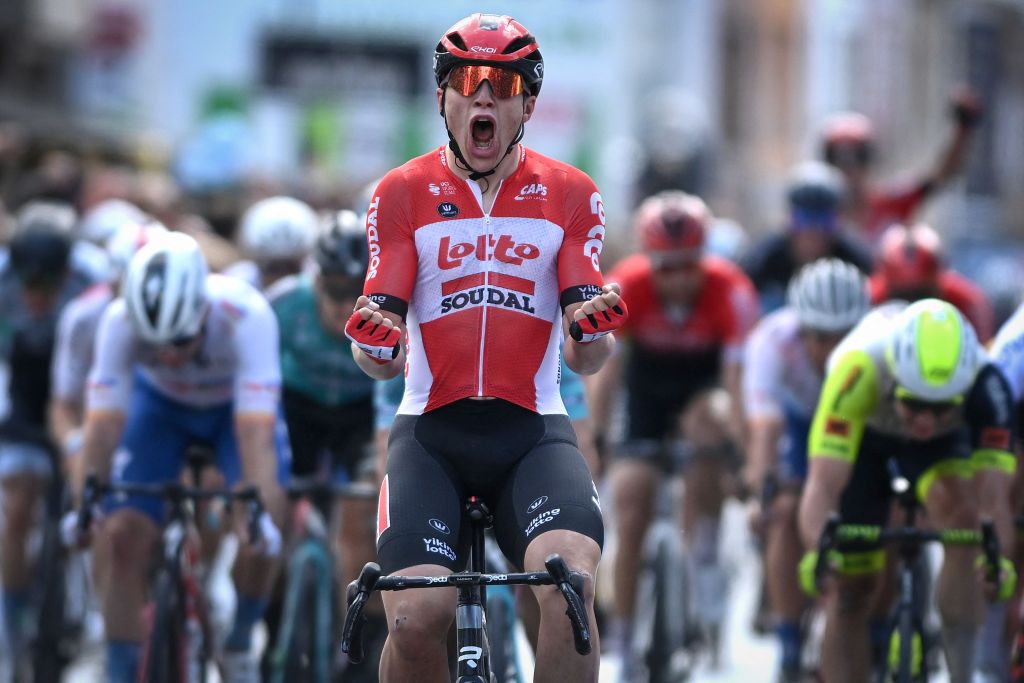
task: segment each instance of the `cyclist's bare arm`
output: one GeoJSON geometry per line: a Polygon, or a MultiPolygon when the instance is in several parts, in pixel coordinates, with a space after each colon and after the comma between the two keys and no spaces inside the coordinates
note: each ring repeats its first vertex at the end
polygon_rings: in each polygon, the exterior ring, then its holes
{"type": "MultiPolygon", "coordinates": [[[[398,355],[392,361],[382,364],[376,362],[365,354],[354,342],[351,349],[353,357],[358,366],[369,376],[378,380],[386,380],[394,378],[403,371],[405,364],[405,353],[404,344],[400,344],[398,355]]],[[[399,314],[386,310],[381,310],[379,305],[371,301],[365,296],[360,296],[357,300],[355,310],[359,312],[362,318],[374,324],[379,324],[389,328],[396,328],[400,330],[400,338],[404,340],[406,333],[405,325],[399,314]]]]}
{"type": "Polygon", "coordinates": [[[563,332],[566,340],[564,350],[566,365],[575,372],[582,375],[592,375],[598,372],[611,355],[615,345],[614,335],[608,334],[588,343],[577,343],[569,334],[569,326],[573,322],[616,306],[620,300],[620,290],[617,284],[611,283],[604,286],[605,291],[585,302],[577,302],[566,307],[563,317],[563,332]]]}
{"type": "Polygon", "coordinates": [[[599,372],[587,378],[588,400],[595,432],[603,432],[608,428],[612,407],[613,399],[622,385],[623,370],[625,366],[624,350],[621,346],[616,353],[612,354],[599,372]]]}
{"type": "Polygon", "coordinates": [[[778,443],[783,430],[783,421],[776,417],[765,416],[752,418],[747,423],[747,429],[748,441],[746,451],[747,460],[744,475],[744,481],[749,490],[755,493],[760,490],[766,474],[774,470],[778,461],[778,443]]]}
{"type": "MultiPolygon", "coordinates": [[[[959,174],[966,160],[969,149],[973,124],[966,125],[958,120],[954,128],[953,136],[926,181],[930,187],[937,187],[950,181],[959,174]]],[[[951,104],[954,112],[962,107],[974,112],[975,119],[981,115],[980,108],[976,97],[973,93],[965,91],[953,97],[951,104]]]]}
{"type": "Polygon", "coordinates": [[[809,463],[809,472],[800,504],[798,522],[801,541],[806,549],[811,550],[815,549],[829,514],[838,509],[841,495],[852,474],[853,464],[844,460],[828,457],[812,457],[809,463]]]}
{"type": "Polygon", "coordinates": [[[275,436],[275,426],[276,420],[274,414],[248,413],[235,414],[234,425],[243,478],[246,482],[255,484],[259,489],[264,502],[275,518],[283,511],[283,500],[278,481],[275,436]]]}
{"type": "Polygon", "coordinates": [[[721,372],[723,386],[729,394],[732,418],[726,426],[731,436],[741,448],[745,448],[747,444],[746,424],[742,388],[742,363],[737,361],[730,361],[726,360],[723,365],[721,372]]]}
{"type": "Polygon", "coordinates": [[[70,434],[80,427],[83,418],[81,402],[52,396],[48,408],[48,420],[50,432],[56,443],[61,449],[63,455],[68,456],[65,446],[70,434]]]}
{"type": "Polygon", "coordinates": [[[95,473],[101,481],[109,480],[112,456],[121,440],[125,424],[125,415],[122,411],[105,410],[101,411],[92,411],[87,414],[83,430],[83,467],[74,472],[75,482],[74,492],[80,493],[84,485],[84,477],[90,473],[95,473]]]}

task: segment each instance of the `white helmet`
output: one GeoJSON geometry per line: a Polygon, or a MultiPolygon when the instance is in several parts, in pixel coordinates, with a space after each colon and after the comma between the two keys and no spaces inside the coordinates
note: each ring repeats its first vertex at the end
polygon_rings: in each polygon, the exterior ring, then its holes
{"type": "Polygon", "coordinates": [[[789,306],[795,309],[801,326],[814,330],[826,332],[841,332],[853,328],[868,311],[870,305],[866,278],[857,268],[850,264],[835,258],[822,258],[803,267],[790,281],[787,297],[789,306]]]}
{"type": "Polygon", "coordinates": [[[134,328],[139,337],[148,343],[162,345],[193,337],[199,333],[208,307],[207,286],[208,266],[198,244],[192,237],[180,232],[169,232],[152,240],[132,257],[123,281],[121,293],[134,328]]]}
{"type": "Polygon", "coordinates": [[[907,306],[893,322],[893,330],[886,352],[886,359],[897,383],[897,390],[921,400],[936,402],[954,401],[962,398],[972,385],[983,360],[983,352],[972,326],[952,304],[936,299],[923,299],[907,306]]]}
{"type": "Polygon", "coordinates": [[[120,229],[126,225],[140,223],[147,220],[146,214],[136,206],[126,201],[119,199],[109,199],[99,203],[86,212],[82,219],[80,227],[80,236],[86,240],[98,246],[104,246],[111,237],[120,229]]]}
{"type": "Polygon", "coordinates": [[[158,221],[148,219],[143,222],[135,223],[127,223],[119,228],[105,243],[105,247],[111,270],[111,280],[119,280],[127,268],[134,254],[149,242],[157,237],[167,233],[166,227],[158,221]]]}
{"type": "Polygon", "coordinates": [[[308,254],[318,234],[318,218],[310,206],[299,200],[284,196],[277,196],[258,201],[246,210],[242,218],[239,239],[241,247],[254,260],[262,262],[273,260],[300,259],[308,254]]]}

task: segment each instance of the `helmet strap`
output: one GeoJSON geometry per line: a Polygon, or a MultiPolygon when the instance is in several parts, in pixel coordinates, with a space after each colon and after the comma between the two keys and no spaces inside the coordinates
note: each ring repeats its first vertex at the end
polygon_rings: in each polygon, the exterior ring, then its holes
{"type": "Polygon", "coordinates": [[[505,152],[499,160],[489,171],[478,171],[472,168],[465,158],[453,134],[447,121],[445,104],[447,88],[442,93],[441,113],[449,140],[449,146],[456,158],[457,164],[463,170],[469,173],[469,180],[476,181],[495,174],[497,168],[511,152],[516,145],[522,140],[525,132],[525,98],[523,99],[524,113],[524,119],[521,123],[515,137],[508,146],[505,152]]]}

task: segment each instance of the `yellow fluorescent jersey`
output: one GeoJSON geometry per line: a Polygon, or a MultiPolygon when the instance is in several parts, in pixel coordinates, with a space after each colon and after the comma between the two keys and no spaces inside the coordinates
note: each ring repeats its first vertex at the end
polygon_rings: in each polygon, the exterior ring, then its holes
{"type": "MultiPolygon", "coordinates": [[[[808,445],[810,457],[831,457],[853,463],[856,459],[865,427],[884,435],[900,438],[906,433],[894,407],[895,379],[884,356],[894,318],[906,305],[898,301],[874,309],[845,337],[830,356],[823,386],[809,436],[808,445]]],[[[962,404],[949,412],[938,427],[937,436],[959,429],[968,429],[970,436],[973,462],[982,467],[991,467],[1012,472],[1015,460],[1009,452],[1014,424],[1013,398],[1007,380],[993,363],[984,362],[962,404]]]]}

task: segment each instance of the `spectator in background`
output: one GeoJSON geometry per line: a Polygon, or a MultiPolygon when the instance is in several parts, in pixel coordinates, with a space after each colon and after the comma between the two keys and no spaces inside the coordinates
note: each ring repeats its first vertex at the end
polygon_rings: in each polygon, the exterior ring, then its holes
{"type": "Polygon", "coordinates": [[[841,230],[840,209],[846,191],[841,174],[821,162],[809,161],[797,165],[791,174],[787,189],[789,216],[787,230],[769,235],[754,244],[739,262],[759,292],[763,313],[770,313],[784,304],[788,285],[794,274],[802,267],[820,258],[831,257],[850,263],[866,274],[873,268],[873,258],[866,246],[841,230]]]}
{"type": "Polygon", "coordinates": [[[993,307],[984,291],[969,279],[946,266],[941,238],[930,226],[920,223],[909,227],[897,224],[886,229],[881,238],[878,253],[878,270],[870,277],[869,286],[872,303],[876,305],[888,300],[897,299],[913,302],[925,298],[939,298],[956,306],[971,323],[983,344],[995,334],[995,319],[993,307]]]}
{"type": "Polygon", "coordinates": [[[825,121],[821,135],[821,158],[844,174],[849,196],[843,208],[843,216],[856,226],[867,241],[876,242],[886,227],[896,222],[905,223],[911,220],[922,202],[959,173],[966,160],[971,134],[982,115],[981,104],[973,90],[962,88],[950,98],[949,113],[955,124],[952,138],[935,166],[921,176],[908,182],[878,186],[869,182],[869,176],[877,155],[877,140],[873,124],[869,118],[857,112],[842,112],[834,114],[825,121]]]}

